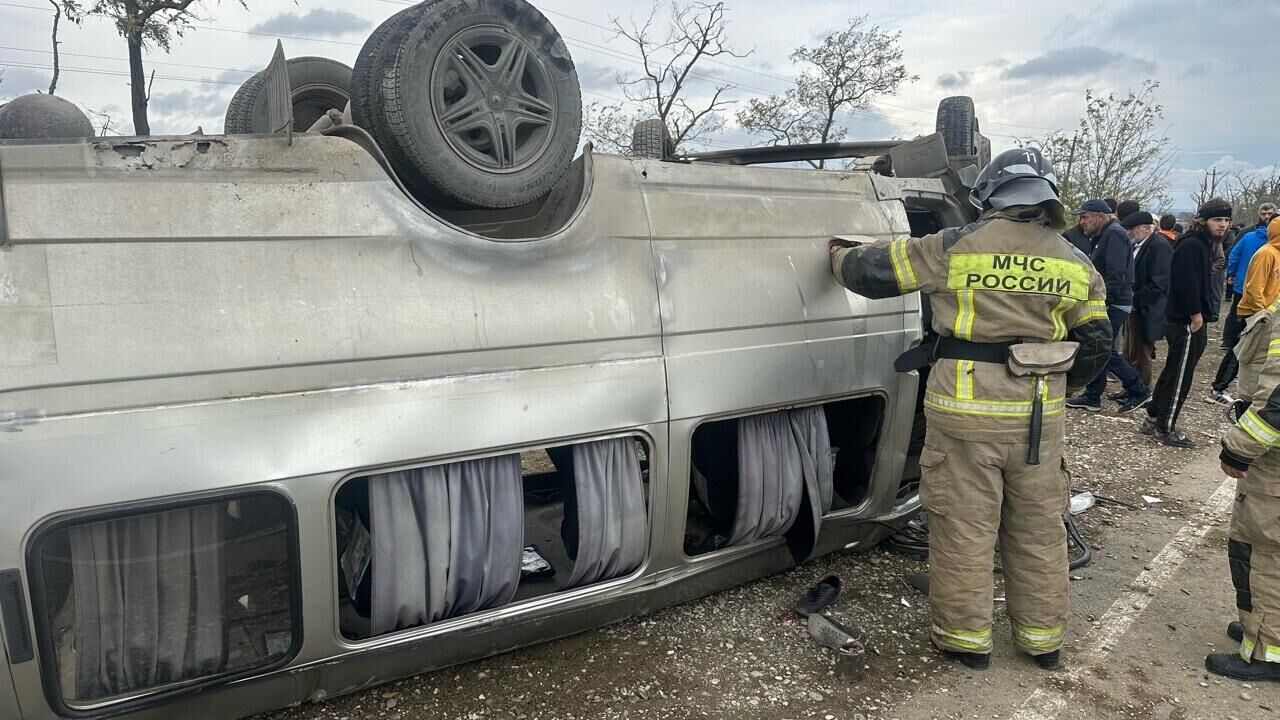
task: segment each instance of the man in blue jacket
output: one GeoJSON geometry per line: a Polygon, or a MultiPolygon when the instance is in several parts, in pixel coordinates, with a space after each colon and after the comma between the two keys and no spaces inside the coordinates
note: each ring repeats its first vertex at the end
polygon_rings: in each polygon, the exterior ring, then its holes
{"type": "MultiPolygon", "coordinates": [[[[1105,283],[1107,311],[1113,330],[1113,337],[1119,338],[1128,316],[1133,308],[1134,256],[1129,234],[1116,219],[1105,201],[1095,199],[1088,201],[1075,212],[1087,234],[1093,238],[1093,249],[1090,259],[1105,283]]],[[[1138,373],[1125,359],[1115,343],[1106,368],[1086,388],[1080,396],[1067,400],[1067,407],[1096,412],[1100,410],[1109,374],[1114,374],[1122,383],[1127,395],[1120,408],[1120,412],[1130,412],[1146,405],[1151,399],[1150,390],[1142,381],[1138,373]]]]}
{"type": "Polygon", "coordinates": [[[1247,270],[1255,252],[1267,243],[1267,225],[1277,215],[1277,209],[1274,203],[1267,202],[1260,205],[1258,211],[1259,222],[1252,230],[1243,234],[1231,249],[1225,272],[1228,282],[1232,283],[1233,301],[1230,314],[1224,324],[1221,348],[1226,351],[1218,370],[1207,400],[1230,406],[1234,400],[1226,391],[1238,375],[1239,365],[1233,349],[1245,325],[1245,319],[1238,314],[1238,305],[1242,296],[1247,270]]]}

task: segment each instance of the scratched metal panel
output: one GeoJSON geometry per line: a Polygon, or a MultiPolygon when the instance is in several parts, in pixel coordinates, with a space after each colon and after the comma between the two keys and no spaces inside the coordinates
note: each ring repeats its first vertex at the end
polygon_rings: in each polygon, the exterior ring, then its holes
{"type": "Polygon", "coordinates": [[[859,389],[896,386],[891,364],[906,343],[903,299],[871,301],[843,290],[833,280],[825,245],[833,235],[860,235],[880,239],[909,233],[904,207],[900,202],[880,203],[867,175],[772,169],[650,163],[642,186],[653,232],[666,346],[672,421],[845,393],[859,389]]]}
{"type": "MultiPolygon", "coordinates": [[[[300,135],[291,149],[278,138],[212,138],[202,153],[191,138],[46,147],[42,155],[25,146],[3,146],[14,252],[35,247],[47,255],[46,328],[56,332],[57,365],[35,367],[0,361],[0,395],[6,408],[43,415],[331,386],[383,379],[412,379],[661,356],[661,341],[651,249],[635,172],[622,158],[602,158],[594,166],[589,200],[566,229],[548,238],[526,242],[498,242],[462,232],[422,212],[400,194],[368,154],[344,139],[300,135]]],[[[21,341],[28,346],[50,336],[28,333],[21,341]]],[[[24,359],[50,357],[23,349],[24,359]]]]}

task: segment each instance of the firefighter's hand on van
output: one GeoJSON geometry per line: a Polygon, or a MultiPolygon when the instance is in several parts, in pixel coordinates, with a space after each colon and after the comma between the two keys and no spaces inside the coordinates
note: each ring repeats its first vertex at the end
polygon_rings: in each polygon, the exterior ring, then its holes
{"type": "Polygon", "coordinates": [[[1247,472],[1236,468],[1229,465],[1224,462],[1221,466],[1222,471],[1228,476],[1238,480],[1243,480],[1247,478],[1247,472]]]}
{"type": "Polygon", "coordinates": [[[1203,314],[1196,314],[1191,316],[1190,321],[1190,332],[1193,333],[1197,332],[1204,327],[1203,314]]]}
{"type": "Polygon", "coordinates": [[[834,255],[838,250],[848,248],[856,247],[857,244],[848,240],[840,238],[831,238],[828,244],[829,255],[834,255]]]}

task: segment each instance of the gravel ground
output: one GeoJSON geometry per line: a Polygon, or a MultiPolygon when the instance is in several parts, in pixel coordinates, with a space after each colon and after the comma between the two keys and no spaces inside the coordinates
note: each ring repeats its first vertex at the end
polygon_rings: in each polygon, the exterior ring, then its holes
{"type": "MultiPolygon", "coordinates": [[[[825,557],[788,572],[644,617],[556,642],[393,683],[345,697],[259,716],[258,720],[485,719],[670,718],[806,718],[867,720],[896,717],[893,708],[919,692],[944,693],[974,673],[944,661],[928,647],[928,600],[903,582],[904,575],[927,570],[920,560],[877,549],[869,552],[825,557]],[[844,578],[846,591],[836,606],[837,616],[870,632],[869,670],[860,682],[852,683],[835,676],[833,655],[809,641],[804,625],[787,609],[809,584],[833,572],[844,578]]],[[[1179,519],[1187,513],[1180,499],[1149,505],[1142,496],[1157,498],[1196,453],[1164,447],[1136,433],[1141,413],[1121,417],[1109,409],[1099,414],[1072,412],[1068,417],[1068,461],[1074,486],[1135,505],[1138,511],[1103,503],[1079,517],[1079,526],[1093,547],[1096,563],[1138,557],[1132,532],[1155,519],[1146,512],[1179,519]]],[[[1222,407],[1203,401],[1221,353],[1212,338],[1180,427],[1202,447],[1214,444],[1226,425],[1222,407]]],[[[1073,575],[1073,580],[1090,580],[1089,567],[1073,575]]],[[[997,628],[1004,620],[1003,606],[997,602],[997,628]]]]}

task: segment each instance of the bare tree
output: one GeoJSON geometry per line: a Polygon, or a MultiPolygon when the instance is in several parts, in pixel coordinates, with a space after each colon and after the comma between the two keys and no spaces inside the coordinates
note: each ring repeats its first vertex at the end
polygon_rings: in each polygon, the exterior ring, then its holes
{"type": "MultiPolygon", "coordinates": [[[[154,46],[168,53],[173,37],[181,37],[197,17],[191,9],[201,0],[65,0],[61,1],[68,20],[80,24],[86,16],[101,16],[113,21],[119,34],[126,40],[130,70],[131,105],[135,135],[150,135],[150,130],[147,112],[149,89],[143,64],[143,51],[154,46]]],[[[242,7],[247,7],[246,0],[237,0],[242,7]]]]}
{"type": "Polygon", "coordinates": [[[52,68],[52,76],[48,91],[49,96],[55,94],[60,72],[60,59],[58,34],[60,21],[64,10],[57,0],[49,0],[55,12],[52,25],[52,51],[53,55],[52,68]]]}
{"type": "Polygon", "coordinates": [[[695,98],[690,85],[707,77],[694,69],[707,60],[719,57],[745,58],[751,53],[732,50],[728,39],[726,9],[723,2],[674,0],[666,7],[656,1],[644,22],[616,17],[610,19],[616,38],[627,42],[638,54],[643,69],[638,76],[620,73],[617,78],[626,102],[610,104],[596,103],[588,107],[586,132],[593,140],[607,149],[623,151],[629,148],[630,129],[637,120],[657,117],[665,123],[676,147],[703,139],[723,129],[725,121],[721,113],[734,103],[723,96],[736,86],[727,82],[715,82],[709,93],[695,98]]]}
{"type": "MultiPolygon", "coordinates": [[[[804,68],[794,85],[783,94],[752,100],[737,116],[739,122],[747,131],[768,135],[770,145],[821,142],[840,142],[848,133],[843,123],[845,114],[868,107],[877,96],[895,94],[902,85],[919,78],[907,72],[900,43],[901,32],[889,32],[876,25],[868,25],[868,16],[850,18],[845,28],[829,33],[820,45],[813,47],[801,46],[792,53],[791,61],[804,68]]],[[[825,168],[826,160],[810,161],[815,168],[825,168]]]]}
{"type": "Polygon", "coordinates": [[[1054,132],[1043,138],[1025,141],[1039,147],[1052,161],[1059,178],[1059,191],[1065,204],[1074,208],[1088,198],[1110,197],[1135,200],[1144,206],[1160,207],[1168,205],[1168,177],[1176,159],[1162,125],[1164,108],[1155,101],[1159,82],[1146,80],[1138,91],[1129,91],[1125,97],[1096,95],[1092,89],[1085,91],[1085,112],[1073,134],[1054,132]]]}
{"type": "Polygon", "coordinates": [[[109,111],[112,106],[108,106],[101,111],[93,109],[85,105],[80,105],[86,113],[98,136],[106,136],[110,134],[114,134],[117,129],[113,123],[113,117],[109,111]]]}
{"type": "Polygon", "coordinates": [[[1190,194],[1190,198],[1197,207],[1209,199],[1220,197],[1231,203],[1235,222],[1251,225],[1257,221],[1256,211],[1259,205],[1266,202],[1280,203],[1280,169],[1273,167],[1265,172],[1245,174],[1220,171],[1215,167],[1204,171],[1198,187],[1190,194]]]}
{"type": "Polygon", "coordinates": [[[1223,192],[1230,176],[1226,173],[1221,173],[1215,167],[1205,170],[1197,189],[1190,194],[1194,207],[1199,207],[1210,199],[1224,196],[1228,194],[1223,192]]]}
{"type": "Polygon", "coordinates": [[[643,112],[620,103],[608,103],[592,102],[584,108],[583,132],[597,149],[620,154],[628,154],[631,150],[632,131],[636,123],[647,117],[643,112]]]}

